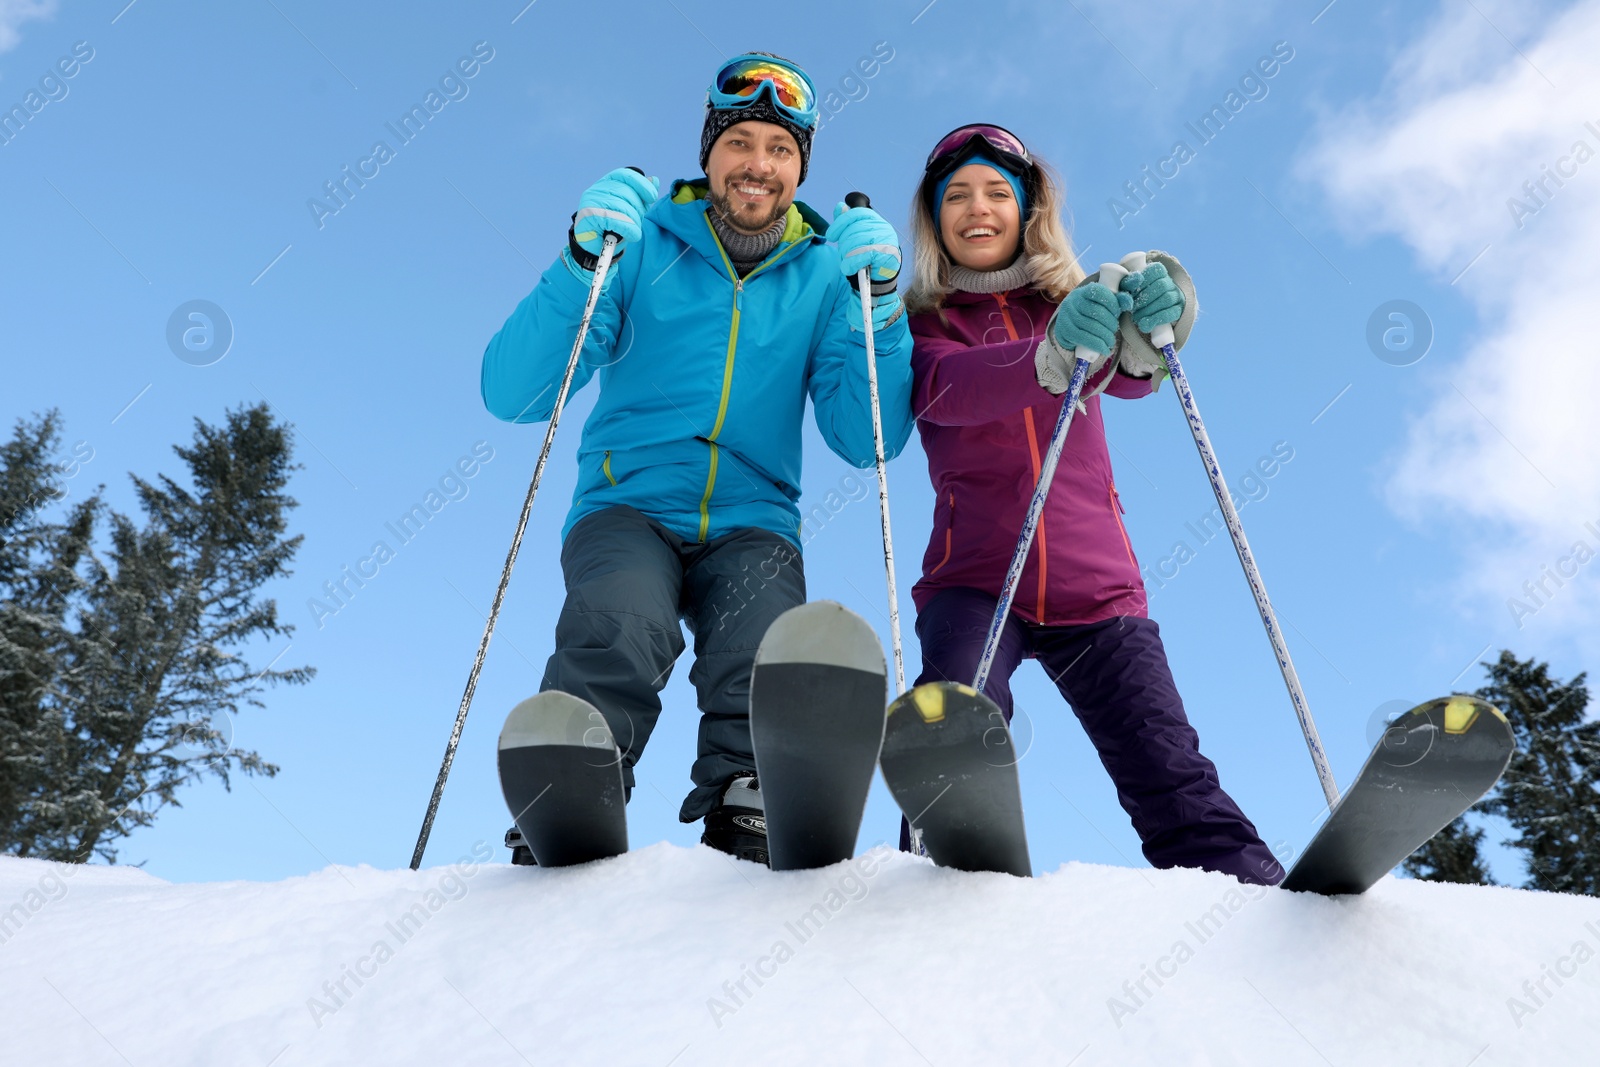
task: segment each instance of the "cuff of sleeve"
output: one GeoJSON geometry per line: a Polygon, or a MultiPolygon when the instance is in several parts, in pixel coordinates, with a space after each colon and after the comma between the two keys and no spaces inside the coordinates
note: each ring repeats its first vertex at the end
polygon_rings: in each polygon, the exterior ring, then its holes
{"type": "Polygon", "coordinates": [[[570,249],[563,249],[560,256],[562,262],[572,276],[587,287],[592,284],[594,275],[594,268],[584,268],[575,258],[570,249]]]}
{"type": "Polygon", "coordinates": [[[1127,376],[1138,379],[1149,379],[1165,371],[1164,363],[1158,363],[1150,360],[1144,353],[1137,351],[1133,345],[1123,344],[1118,361],[1118,369],[1127,376]]]}
{"type": "MultiPolygon", "coordinates": [[[[1035,365],[1039,384],[1055,396],[1066,392],[1070,384],[1070,378],[1076,367],[1077,351],[1064,348],[1054,339],[1053,324],[1046,332],[1035,353],[1035,365]]],[[[1113,343],[1111,353],[1091,362],[1085,376],[1083,397],[1091,396],[1095,392],[1089,387],[1097,374],[1109,365],[1117,366],[1121,338],[1113,343]]],[[[1112,376],[1108,373],[1103,377],[1100,388],[1112,376]]]]}
{"type": "MultiPolygon", "coordinates": [[[[872,301],[872,333],[881,333],[900,321],[906,314],[906,301],[902,301],[897,294],[891,293],[886,296],[879,296],[872,301]]],[[[850,329],[861,334],[861,323],[857,314],[850,318],[850,329]]]]}
{"type": "MultiPolygon", "coordinates": [[[[891,293],[886,296],[880,296],[874,299],[872,315],[874,334],[878,333],[891,326],[905,315],[904,303],[897,294],[891,293]]],[[[849,320],[849,327],[852,332],[860,332],[862,328],[861,317],[854,304],[849,320]]]]}
{"type": "Polygon", "coordinates": [[[1067,390],[1070,380],[1066,372],[1068,364],[1061,351],[1050,338],[1046,337],[1035,349],[1035,371],[1039,385],[1053,395],[1059,396],[1067,390]]]}

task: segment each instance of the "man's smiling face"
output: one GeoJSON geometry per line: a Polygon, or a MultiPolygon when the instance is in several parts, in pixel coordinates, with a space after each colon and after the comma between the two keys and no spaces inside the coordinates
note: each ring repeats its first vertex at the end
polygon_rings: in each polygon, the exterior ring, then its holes
{"type": "Polygon", "coordinates": [[[789,131],[777,124],[752,120],[735,124],[722,133],[714,145],[708,159],[709,197],[715,210],[740,233],[757,234],[769,228],[786,213],[794,198],[802,168],[798,143],[789,131]]]}

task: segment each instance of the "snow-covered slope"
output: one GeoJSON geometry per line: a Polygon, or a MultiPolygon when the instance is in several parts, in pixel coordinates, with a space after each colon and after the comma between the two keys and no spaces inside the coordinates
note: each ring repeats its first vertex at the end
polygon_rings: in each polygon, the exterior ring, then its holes
{"type": "Polygon", "coordinates": [[[1386,880],[1361,899],[1326,900],[1243,886],[1221,875],[1070,865],[1036,880],[955,873],[882,849],[828,870],[775,874],[704,849],[657,845],[583,868],[547,872],[486,863],[503,855],[482,844],[458,863],[417,872],[338,868],[276,883],[168,884],[135,870],[0,859],[0,1052],[5,1064],[139,1065],[472,1064],[698,1065],[703,1064],[1409,1064],[1600,1064],[1600,899],[1386,880]]]}

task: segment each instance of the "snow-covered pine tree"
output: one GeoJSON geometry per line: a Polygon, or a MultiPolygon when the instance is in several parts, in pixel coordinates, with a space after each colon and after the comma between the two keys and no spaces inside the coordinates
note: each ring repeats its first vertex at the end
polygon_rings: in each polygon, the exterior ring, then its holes
{"type": "MultiPolygon", "coordinates": [[[[228,784],[230,770],[271,775],[278,770],[255,753],[233,749],[226,723],[267,684],[308,682],[312,669],[255,668],[245,657],[258,651],[269,659],[294,628],[279,621],[274,600],[256,596],[260,585],[284,574],[302,538],[285,536],[287,513],[296,503],[284,493],[293,465],[287,428],[273,423],[264,404],[228,412],[225,424],[215,428],[197,419],[193,445],[174,449],[188,466],[192,490],[164,476],[154,483],[133,477],[145,521],[141,527],[122,514],[110,514],[109,549],[103,554],[90,548],[74,566],[78,582],[52,655],[52,681],[36,717],[37,765],[23,778],[19,807],[0,833],[4,847],[19,854],[82,862],[94,854],[113,861],[115,841],[152,820],[183,785],[211,774],[228,784]]],[[[90,542],[95,510],[79,508],[89,516],[84,541],[90,542]]]]}
{"type": "Polygon", "coordinates": [[[1529,877],[1525,888],[1600,896],[1600,720],[1586,718],[1589,696],[1583,672],[1564,684],[1550,677],[1547,664],[1520,660],[1503,650],[1497,662],[1487,665],[1491,682],[1476,694],[1504,711],[1516,733],[1517,749],[1496,791],[1475,809],[1507,818],[1518,835],[1506,843],[1525,851],[1529,877]]]}
{"type": "Polygon", "coordinates": [[[77,567],[86,552],[99,506],[97,496],[76,504],[61,523],[45,519],[48,509],[65,495],[63,481],[77,472],[76,465],[59,461],[59,414],[53,410],[31,420],[19,420],[9,441],[0,446],[0,850],[21,849],[40,813],[34,801],[50,792],[49,775],[62,750],[63,717],[59,697],[59,664],[70,637],[65,623],[72,596],[81,590],[77,567]]]}
{"type": "Polygon", "coordinates": [[[1470,827],[1462,815],[1449,824],[1401,864],[1401,868],[1413,878],[1420,880],[1474,884],[1495,884],[1483,860],[1480,849],[1485,833],[1483,829],[1470,827]]]}

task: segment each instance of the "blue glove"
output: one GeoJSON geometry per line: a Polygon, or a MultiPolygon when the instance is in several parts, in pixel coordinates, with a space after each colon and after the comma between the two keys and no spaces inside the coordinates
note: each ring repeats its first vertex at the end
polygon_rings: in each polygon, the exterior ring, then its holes
{"type": "Polygon", "coordinates": [[[870,268],[869,277],[876,289],[898,276],[901,264],[901,254],[896,232],[884,218],[871,208],[848,208],[840,202],[835,208],[833,224],[829,227],[827,237],[836,242],[841,253],[841,270],[846,277],[855,277],[862,268],[870,268]]]}
{"type": "Polygon", "coordinates": [[[1060,348],[1072,350],[1084,348],[1102,355],[1109,354],[1115,345],[1119,315],[1133,306],[1133,298],[1125,293],[1114,291],[1098,282],[1079,285],[1067,295],[1052,318],[1050,327],[1052,338],[1060,348]]]}
{"type": "Polygon", "coordinates": [[[1152,262],[1143,271],[1127,274],[1120,284],[1123,294],[1133,294],[1132,314],[1140,332],[1148,334],[1157,326],[1176,323],[1184,311],[1184,298],[1182,292],[1171,278],[1165,265],[1159,262],[1152,262]]]}
{"type": "Polygon", "coordinates": [[[645,211],[658,198],[659,184],[657,178],[648,178],[631,169],[620,168],[610,172],[583,192],[572,226],[572,240],[585,252],[598,257],[602,249],[604,234],[609,231],[619,236],[618,251],[628,242],[636,241],[642,236],[642,222],[645,211]]]}

